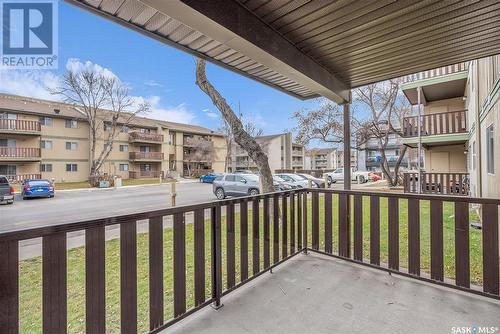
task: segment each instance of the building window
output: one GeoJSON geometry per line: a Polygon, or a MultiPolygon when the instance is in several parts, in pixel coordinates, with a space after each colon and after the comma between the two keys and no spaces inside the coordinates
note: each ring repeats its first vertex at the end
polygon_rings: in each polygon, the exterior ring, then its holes
{"type": "Polygon", "coordinates": [[[78,146],[78,143],[76,142],[66,142],[66,149],[69,150],[77,150],[78,146]]]}
{"type": "Polygon", "coordinates": [[[169,145],[175,145],[175,133],[169,133],[169,145]]]}
{"type": "Polygon", "coordinates": [[[17,170],[17,166],[15,165],[0,165],[0,175],[16,175],[17,170]]]}
{"type": "Polygon", "coordinates": [[[67,128],[71,128],[76,129],[78,126],[78,122],[75,120],[65,120],[65,127],[67,128]]]}
{"type": "Polygon", "coordinates": [[[493,125],[491,125],[487,128],[486,133],[486,137],[487,165],[487,172],[491,174],[494,174],[494,157],[495,159],[494,152],[494,130],[493,125]]]}
{"type": "Polygon", "coordinates": [[[40,145],[41,148],[43,149],[52,150],[53,146],[53,142],[50,140],[41,140],[40,145]]]}
{"type": "Polygon", "coordinates": [[[53,171],[52,164],[41,164],[40,167],[40,172],[51,172],[53,171]]]}
{"type": "Polygon", "coordinates": [[[66,172],[77,172],[78,168],[77,169],[77,164],[66,164],[66,172]]]}
{"type": "Polygon", "coordinates": [[[127,145],[120,145],[119,147],[119,151],[122,152],[128,152],[129,150],[129,146],[127,145]]]}
{"type": "Polygon", "coordinates": [[[108,123],[104,123],[104,131],[107,132],[112,132],[112,126],[108,123]]]}
{"type": "Polygon", "coordinates": [[[122,171],[129,171],[129,165],[127,164],[120,164],[119,166],[119,170],[122,171]]]}
{"type": "Polygon", "coordinates": [[[16,140],[14,139],[0,139],[0,147],[12,147],[12,148],[16,147],[16,140]]]}
{"type": "Polygon", "coordinates": [[[41,125],[46,126],[52,126],[53,124],[53,119],[49,117],[43,117],[43,116],[39,118],[39,121],[41,125]]]}
{"type": "Polygon", "coordinates": [[[145,171],[151,171],[152,169],[151,170],[151,165],[149,164],[140,164],[140,171],[144,172],[145,171]]]}
{"type": "Polygon", "coordinates": [[[129,128],[127,126],[123,126],[121,129],[121,132],[126,133],[130,132],[129,131],[129,128]]]}

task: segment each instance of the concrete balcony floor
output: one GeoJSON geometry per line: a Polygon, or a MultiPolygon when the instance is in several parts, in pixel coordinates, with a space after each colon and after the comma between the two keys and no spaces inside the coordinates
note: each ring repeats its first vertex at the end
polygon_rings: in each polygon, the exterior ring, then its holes
{"type": "Polygon", "coordinates": [[[493,327],[498,333],[500,326],[500,301],[438,286],[409,278],[394,275],[348,262],[310,253],[309,255],[299,255],[287,261],[275,269],[273,274],[267,273],[222,298],[224,306],[218,310],[207,307],[197,312],[161,333],[365,333],[453,333],[453,328],[478,326],[493,327]]]}

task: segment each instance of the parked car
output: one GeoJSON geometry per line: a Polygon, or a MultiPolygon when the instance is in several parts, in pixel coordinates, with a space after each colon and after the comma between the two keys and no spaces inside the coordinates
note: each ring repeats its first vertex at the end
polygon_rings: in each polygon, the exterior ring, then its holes
{"type": "Polygon", "coordinates": [[[40,197],[47,197],[52,198],[55,194],[55,190],[53,184],[49,180],[45,179],[34,179],[32,180],[28,180],[23,183],[22,188],[22,198],[24,199],[40,197]]]}
{"type": "Polygon", "coordinates": [[[382,180],[380,179],[382,178],[378,175],[372,172],[368,172],[370,173],[368,174],[370,179],[375,182],[376,181],[382,180]]]}
{"type": "Polygon", "coordinates": [[[10,184],[8,179],[4,176],[0,176],[0,203],[2,203],[13,204],[14,200],[14,189],[12,185],[10,184]]]}
{"type": "MultiPolygon", "coordinates": [[[[229,196],[243,196],[250,195],[254,196],[260,194],[259,176],[253,174],[231,173],[219,176],[214,180],[213,185],[213,192],[218,199],[223,199],[229,196]]],[[[276,191],[281,190],[286,190],[277,182],[273,182],[276,191]]]]}
{"type": "MultiPolygon", "coordinates": [[[[364,183],[368,181],[369,177],[369,173],[367,172],[359,171],[355,168],[351,167],[351,181],[355,181],[360,183],[364,183]]],[[[329,173],[325,173],[327,176],[327,180],[329,186],[331,183],[335,183],[338,181],[343,181],[344,177],[344,168],[338,168],[334,171],[329,173]]]]}
{"type": "Polygon", "coordinates": [[[217,176],[222,175],[221,173],[211,173],[204,175],[200,177],[200,182],[205,183],[213,183],[213,182],[217,176]]]}
{"type": "Polygon", "coordinates": [[[250,170],[238,170],[233,173],[235,174],[256,174],[250,170]]]}
{"type": "Polygon", "coordinates": [[[325,180],[320,178],[314,177],[313,175],[302,173],[298,173],[297,175],[309,181],[309,179],[312,183],[314,188],[314,184],[319,188],[325,188],[325,180]]]}
{"type": "Polygon", "coordinates": [[[289,190],[293,189],[298,188],[296,184],[292,182],[288,182],[276,175],[273,175],[273,181],[278,184],[278,190],[282,191],[285,190],[289,190]]]}
{"type": "MultiPolygon", "coordinates": [[[[299,188],[307,188],[309,184],[308,180],[302,177],[295,174],[289,173],[280,173],[275,175],[286,181],[294,184],[299,188]]],[[[312,187],[316,187],[314,183],[312,187]]]]}

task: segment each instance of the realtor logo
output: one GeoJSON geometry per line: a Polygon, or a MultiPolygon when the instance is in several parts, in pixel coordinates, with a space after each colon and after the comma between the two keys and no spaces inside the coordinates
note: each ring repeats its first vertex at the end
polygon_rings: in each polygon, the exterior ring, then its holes
{"type": "Polygon", "coordinates": [[[52,69],[57,68],[57,0],[33,0],[29,1],[9,0],[0,1],[1,6],[2,30],[2,60],[1,62],[2,68],[31,69],[37,68],[42,69],[52,69]]]}

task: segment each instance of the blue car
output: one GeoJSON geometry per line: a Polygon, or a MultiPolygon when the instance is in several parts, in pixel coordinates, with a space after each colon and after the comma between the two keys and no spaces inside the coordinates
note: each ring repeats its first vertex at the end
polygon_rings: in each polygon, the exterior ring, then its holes
{"type": "Polygon", "coordinates": [[[200,177],[200,182],[205,183],[213,183],[216,177],[222,175],[221,173],[210,173],[206,175],[200,177]]]}
{"type": "Polygon", "coordinates": [[[23,183],[22,192],[22,197],[23,199],[39,197],[50,197],[50,198],[54,197],[55,192],[53,184],[49,180],[45,179],[34,179],[32,180],[28,180],[23,183]]]}

